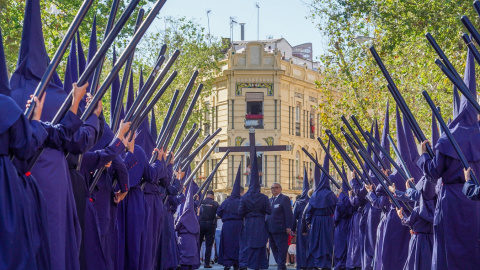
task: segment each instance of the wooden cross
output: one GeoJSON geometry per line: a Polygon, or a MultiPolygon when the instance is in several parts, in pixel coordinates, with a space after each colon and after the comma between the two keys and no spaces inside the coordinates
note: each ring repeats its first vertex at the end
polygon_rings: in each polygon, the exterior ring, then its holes
{"type": "Polygon", "coordinates": [[[256,146],[255,143],[255,129],[251,128],[249,130],[249,146],[245,146],[223,147],[218,147],[215,152],[225,152],[230,149],[230,152],[250,152],[250,162],[254,161],[253,160],[253,155],[256,155],[256,152],[263,152],[270,151],[268,152],[279,151],[290,151],[292,147],[289,145],[264,146],[256,146]]]}

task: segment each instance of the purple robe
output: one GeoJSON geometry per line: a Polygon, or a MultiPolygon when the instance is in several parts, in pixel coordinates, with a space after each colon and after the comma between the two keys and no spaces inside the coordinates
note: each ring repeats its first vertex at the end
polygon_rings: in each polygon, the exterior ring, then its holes
{"type": "Polygon", "coordinates": [[[334,223],[335,227],[334,238],[334,265],[335,269],[346,269],[346,263],[348,252],[348,235],[350,230],[351,220],[353,212],[353,208],[349,201],[349,197],[344,194],[345,193],[340,193],[334,215],[334,223]]]}
{"type": "Polygon", "coordinates": [[[238,210],[240,202],[240,197],[229,197],[219,206],[217,210],[217,214],[222,220],[223,224],[220,238],[218,259],[220,264],[226,267],[239,266],[239,251],[240,235],[243,223],[243,219],[239,214],[238,210]]]}
{"type": "MultiPolygon", "coordinates": [[[[146,240],[146,249],[144,255],[145,269],[152,269],[155,264],[155,260],[158,246],[160,241],[160,237],[163,227],[165,212],[165,208],[163,203],[162,194],[160,190],[160,186],[164,188],[168,186],[172,175],[173,165],[165,166],[165,161],[162,160],[164,170],[158,182],[146,182],[144,189],[145,198],[147,205],[150,209],[150,213],[147,225],[147,235],[149,235],[146,240]]],[[[143,132],[147,132],[145,128],[143,132]]]]}
{"type": "Polygon", "coordinates": [[[20,178],[19,173],[11,161],[9,155],[13,155],[17,159],[24,160],[30,158],[41,145],[48,135],[38,121],[28,121],[23,115],[22,111],[12,99],[0,93],[0,140],[3,144],[0,148],[0,166],[1,170],[0,183],[0,214],[1,218],[0,223],[0,269],[33,269],[44,266],[48,267],[50,258],[42,258],[39,248],[42,241],[48,241],[48,239],[41,239],[43,232],[39,230],[42,223],[37,223],[35,210],[40,206],[35,204],[35,198],[31,196],[33,190],[21,183],[27,176],[20,178]]]}
{"type": "Polygon", "coordinates": [[[308,250],[309,246],[308,241],[308,235],[309,231],[307,228],[307,234],[302,233],[303,223],[303,214],[307,205],[308,205],[308,201],[299,201],[297,200],[294,205],[293,209],[294,221],[293,219],[292,231],[296,233],[296,256],[297,270],[301,268],[313,267],[312,257],[308,255],[308,250]]]}
{"type": "Polygon", "coordinates": [[[162,171],[165,171],[161,162],[157,160],[151,165],[149,165],[146,154],[140,146],[135,145],[134,153],[128,152],[125,157],[125,164],[128,170],[130,186],[131,186],[128,194],[119,206],[119,213],[117,218],[118,222],[119,238],[119,253],[118,257],[119,261],[118,268],[121,269],[125,268],[132,269],[144,269],[143,255],[145,251],[146,243],[146,237],[151,237],[146,234],[146,227],[148,219],[149,210],[145,200],[145,196],[141,188],[141,179],[151,182],[156,182],[161,176],[162,171]]]}
{"type": "Polygon", "coordinates": [[[198,269],[200,265],[200,254],[198,245],[200,232],[200,226],[197,217],[194,205],[192,184],[193,179],[188,186],[186,192],[186,199],[183,211],[175,225],[175,230],[177,233],[177,242],[179,258],[179,266],[183,269],[198,269]]]}
{"type": "MultiPolygon", "coordinates": [[[[179,185],[177,189],[178,190],[169,195],[167,201],[165,205],[167,211],[164,220],[164,228],[162,231],[158,249],[157,254],[157,264],[155,269],[162,270],[170,269],[178,267],[178,259],[177,244],[174,226],[174,215],[177,209],[178,205],[185,202],[185,195],[182,193],[175,195],[173,193],[177,193],[181,187],[179,185]]],[[[179,180],[175,180],[173,184],[180,184],[179,180]]]]}
{"type": "Polygon", "coordinates": [[[360,227],[360,222],[363,215],[364,207],[367,201],[365,197],[367,193],[360,183],[357,179],[353,179],[349,182],[356,195],[350,197],[350,203],[354,210],[351,220],[350,225],[350,230],[348,234],[348,247],[346,265],[347,269],[356,268],[362,268],[362,257],[363,236],[364,234],[360,227]]]}

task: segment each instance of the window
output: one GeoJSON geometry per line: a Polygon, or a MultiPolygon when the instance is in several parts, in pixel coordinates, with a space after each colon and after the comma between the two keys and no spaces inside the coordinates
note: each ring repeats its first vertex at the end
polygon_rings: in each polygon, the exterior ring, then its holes
{"type": "Polygon", "coordinates": [[[295,111],[295,118],[296,122],[300,122],[300,107],[301,106],[297,105],[295,111]]]}
{"type": "Polygon", "coordinates": [[[246,103],[245,128],[251,128],[249,127],[258,128],[263,128],[264,125],[263,120],[263,101],[264,99],[263,92],[258,93],[254,92],[249,92],[251,93],[246,93],[245,97],[246,103]]]}

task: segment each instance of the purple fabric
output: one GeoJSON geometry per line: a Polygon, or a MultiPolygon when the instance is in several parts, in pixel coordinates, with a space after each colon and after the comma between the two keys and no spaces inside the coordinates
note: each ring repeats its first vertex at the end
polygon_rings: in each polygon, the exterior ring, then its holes
{"type": "Polygon", "coordinates": [[[3,41],[1,30],[0,31],[0,94],[7,95],[5,96],[10,96],[11,94],[8,72],[4,50],[3,41]]]}
{"type": "Polygon", "coordinates": [[[67,61],[67,63],[64,76],[64,84],[63,88],[66,94],[68,94],[71,92],[73,83],[78,81],[78,67],[76,49],[76,42],[75,37],[74,37],[71,42],[70,51],[67,61]]]}
{"type": "Polygon", "coordinates": [[[150,132],[153,139],[156,140],[158,136],[157,127],[156,128],[155,112],[156,111],[152,110],[150,124],[150,132]]]}
{"type": "Polygon", "coordinates": [[[236,177],[233,189],[232,188],[231,196],[222,203],[217,210],[217,215],[221,218],[223,223],[222,228],[220,242],[219,253],[218,255],[219,263],[226,267],[239,266],[239,251],[240,235],[243,223],[243,219],[239,214],[240,195],[241,169],[239,165],[236,177]]]}
{"type": "MultiPolygon", "coordinates": [[[[45,49],[40,11],[40,5],[39,0],[28,0],[25,6],[25,15],[23,25],[22,38],[17,65],[16,69],[10,80],[10,84],[12,91],[12,97],[22,109],[36,88],[48,65],[49,59],[45,49]]],[[[46,90],[48,97],[45,101],[44,107],[42,113],[42,120],[51,120],[54,116],[66,97],[65,93],[61,87],[53,82],[53,79],[49,84],[46,90]]],[[[59,76],[55,73],[54,78],[59,76]]]]}
{"type": "MultiPolygon", "coordinates": [[[[114,78],[114,79],[111,86],[111,90],[110,109],[110,125],[113,126],[112,119],[113,115],[115,114],[116,108],[116,104],[120,88],[120,81],[118,73],[114,78]]],[[[113,54],[112,65],[115,65],[116,61],[116,57],[115,46],[113,49],[113,54]]],[[[122,115],[118,116],[121,117],[119,121],[123,119],[122,115]]],[[[121,106],[122,106],[121,110],[123,110],[123,101],[121,106]]]]}
{"type": "MultiPolygon", "coordinates": [[[[459,160],[453,158],[445,155],[437,149],[434,161],[430,159],[427,154],[423,154],[419,160],[418,163],[427,176],[433,179],[437,179],[441,178],[442,184],[435,212],[434,223],[434,242],[432,260],[432,269],[463,269],[475,268],[480,262],[480,248],[470,240],[480,238],[480,206],[477,202],[469,200],[462,192],[464,182],[463,167],[459,160]]],[[[468,162],[474,171],[480,171],[480,161],[468,162]]],[[[461,146],[462,151],[466,152],[471,150],[465,149],[461,146]]]]}
{"type": "Polygon", "coordinates": [[[405,265],[403,269],[406,270],[412,269],[419,270],[430,270],[432,263],[433,233],[433,229],[432,222],[427,221],[420,216],[418,212],[420,207],[415,207],[413,211],[409,217],[402,220],[402,224],[410,227],[413,231],[409,244],[409,250],[407,259],[405,265]]]}
{"type": "MultiPolygon", "coordinates": [[[[313,187],[315,190],[318,185],[319,187],[320,179],[322,174],[320,168],[317,166],[315,166],[314,171],[314,187],[313,187]]],[[[316,159],[318,162],[318,159],[316,155],[316,159]]]]}
{"type": "MultiPolygon", "coordinates": [[[[94,15],[94,20],[93,20],[91,32],[90,36],[88,54],[87,59],[87,63],[89,63],[93,58],[96,53],[97,49],[97,39],[96,24],[97,26],[96,19],[96,15],[94,15]]],[[[89,79],[89,86],[86,91],[91,93],[94,91],[90,91],[91,83],[92,85],[93,76],[93,74],[89,79]]]]}
{"type": "Polygon", "coordinates": [[[329,268],[332,266],[334,242],[334,224],[333,217],[335,209],[335,204],[332,206],[328,206],[324,208],[315,208],[309,203],[306,210],[306,221],[309,226],[310,224],[310,233],[308,234],[309,250],[309,256],[313,256],[313,263],[315,267],[324,268],[329,268]]]}
{"type": "MultiPolygon", "coordinates": [[[[384,122],[381,140],[381,144],[384,149],[388,152],[390,152],[390,143],[388,139],[389,131],[389,101],[387,100],[384,122]]],[[[380,152],[380,156],[383,162],[389,168],[387,169],[391,169],[391,165],[389,159],[385,156],[384,156],[382,152],[378,151],[380,152]]]]}
{"type": "Polygon", "coordinates": [[[458,92],[458,90],[454,85],[453,92],[453,119],[454,119],[458,116],[460,109],[460,96],[458,92]]]}
{"type": "Polygon", "coordinates": [[[260,186],[258,176],[258,168],[256,155],[254,155],[252,163],[251,173],[251,179],[249,189],[245,195],[241,197],[239,207],[239,213],[244,219],[244,221],[240,237],[240,267],[246,267],[256,269],[264,269],[268,268],[268,264],[266,246],[268,239],[268,234],[265,222],[265,217],[267,214],[271,214],[272,211],[268,197],[260,192],[260,186]]]}
{"type": "Polygon", "coordinates": [[[193,191],[192,186],[192,182],[187,186],[186,195],[186,199],[185,206],[182,213],[180,217],[177,221],[175,225],[175,229],[178,237],[177,240],[179,256],[179,264],[185,266],[190,266],[195,269],[199,268],[200,262],[199,253],[197,244],[199,239],[200,228],[194,207],[193,191]]]}
{"type": "MultiPolygon", "coordinates": [[[[316,186],[314,191],[309,201],[309,203],[312,207],[317,209],[326,208],[333,206],[337,203],[337,198],[330,188],[330,181],[326,175],[322,172],[318,186],[316,186]]],[[[329,170],[329,160],[326,156],[324,160],[323,168],[327,171],[329,170]]],[[[330,142],[328,141],[327,150],[328,152],[330,148],[330,142]]]]}
{"type": "Polygon", "coordinates": [[[349,197],[344,194],[340,192],[333,219],[335,227],[334,238],[334,248],[335,252],[334,257],[334,265],[335,269],[346,269],[346,262],[348,254],[348,234],[350,230],[352,214],[353,214],[354,210],[350,203],[349,197]]]}
{"type": "MultiPolygon", "coordinates": [[[[2,125],[0,135],[0,141],[3,142],[0,148],[0,162],[1,174],[0,181],[1,203],[0,214],[2,218],[0,222],[0,269],[34,269],[38,267],[49,267],[49,255],[41,252],[49,252],[38,248],[48,248],[48,239],[42,226],[44,220],[38,220],[39,217],[43,217],[42,212],[38,212],[42,198],[37,188],[32,186],[34,179],[30,178],[24,187],[15,167],[10,160],[9,154],[13,155],[18,159],[25,159],[30,157],[46,138],[46,133],[37,121],[29,122],[23,115],[21,110],[12,99],[0,93],[0,115],[2,115],[2,125]],[[5,119],[3,115],[9,115],[11,119],[5,119]],[[46,245],[42,246],[42,241],[47,241],[46,245]],[[24,253],[26,256],[17,256],[24,253]],[[35,127],[38,131],[33,131],[35,127]]],[[[21,176],[26,180],[27,176],[21,176]]]]}

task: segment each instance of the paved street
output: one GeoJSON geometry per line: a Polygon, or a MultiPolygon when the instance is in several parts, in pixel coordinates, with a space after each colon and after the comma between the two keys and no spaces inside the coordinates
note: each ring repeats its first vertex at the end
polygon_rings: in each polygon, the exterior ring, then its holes
{"type": "MultiPolygon", "coordinates": [[[[213,264],[211,269],[214,270],[223,269],[223,266],[219,264],[213,264]]],[[[277,269],[276,266],[271,266],[270,265],[269,270],[275,270],[277,269]]],[[[287,267],[287,270],[295,270],[296,268],[291,267],[287,267]]],[[[205,269],[207,268],[203,268],[203,263],[199,269],[205,269]]],[[[233,269],[232,267],[231,269],[233,269]]]]}

